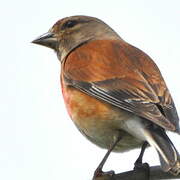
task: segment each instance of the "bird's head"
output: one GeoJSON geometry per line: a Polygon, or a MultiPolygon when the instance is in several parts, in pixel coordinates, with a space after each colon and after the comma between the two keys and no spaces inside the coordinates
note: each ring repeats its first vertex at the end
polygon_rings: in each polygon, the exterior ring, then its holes
{"type": "Polygon", "coordinates": [[[72,17],[67,17],[57,21],[49,31],[31,42],[33,43],[45,46],[54,49],[58,54],[59,60],[61,61],[74,49],[89,41],[95,40],[106,39],[120,39],[120,38],[117,33],[112,30],[109,26],[102,21],[96,18],[87,16],[70,16],[72,17]]]}

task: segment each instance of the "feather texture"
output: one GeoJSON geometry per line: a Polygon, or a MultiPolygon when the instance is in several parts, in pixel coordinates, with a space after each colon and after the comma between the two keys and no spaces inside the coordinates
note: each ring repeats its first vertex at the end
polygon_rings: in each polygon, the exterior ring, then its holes
{"type": "Polygon", "coordinates": [[[150,57],[140,50],[123,41],[117,40],[96,40],[83,45],[79,47],[69,54],[63,64],[63,76],[68,84],[84,92],[101,100],[123,109],[131,112],[139,116],[147,119],[162,127],[167,130],[179,132],[179,121],[174,103],[168,89],[158,68],[150,57]]]}

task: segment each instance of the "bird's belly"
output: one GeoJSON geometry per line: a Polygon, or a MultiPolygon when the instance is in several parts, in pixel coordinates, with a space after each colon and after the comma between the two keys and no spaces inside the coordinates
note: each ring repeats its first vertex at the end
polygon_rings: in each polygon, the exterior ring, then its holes
{"type": "Polygon", "coordinates": [[[68,112],[71,118],[75,124],[82,134],[86,136],[89,140],[100,147],[108,149],[113,143],[120,134],[122,138],[117,146],[116,145],[115,151],[124,151],[138,147],[142,144],[142,141],[134,137],[125,131],[123,128],[124,121],[125,121],[133,116],[132,114],[108,104],[86,94],[72,87],[67,86],[63,88],[63,95],[68,112]]]}

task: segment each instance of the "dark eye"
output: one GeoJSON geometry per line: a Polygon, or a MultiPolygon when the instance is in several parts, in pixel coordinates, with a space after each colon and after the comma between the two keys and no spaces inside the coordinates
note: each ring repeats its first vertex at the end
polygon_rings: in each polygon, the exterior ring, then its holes
{"type": "Polygon", "coordinates": [[[62,25],[62,29],[69,28],[71,28],[77,24],[78,24],[78,21],[72,20],[65,22],[63,26],[62,25]]]}

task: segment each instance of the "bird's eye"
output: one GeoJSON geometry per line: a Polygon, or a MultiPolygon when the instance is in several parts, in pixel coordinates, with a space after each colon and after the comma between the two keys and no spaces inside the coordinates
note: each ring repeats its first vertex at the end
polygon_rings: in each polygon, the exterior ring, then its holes
{"type": "Polygon", "coordinates": [[[62,25],[62,29],[69,28],[70,28],[74,27],[77,23],[78,25],[78,21],[72,20],[65,22],[63,26],[62,25]]]}

